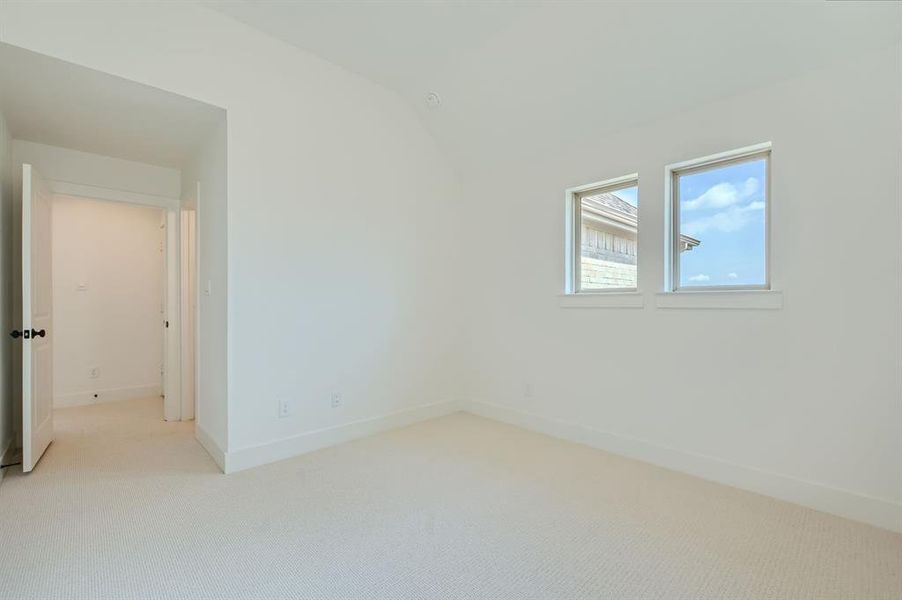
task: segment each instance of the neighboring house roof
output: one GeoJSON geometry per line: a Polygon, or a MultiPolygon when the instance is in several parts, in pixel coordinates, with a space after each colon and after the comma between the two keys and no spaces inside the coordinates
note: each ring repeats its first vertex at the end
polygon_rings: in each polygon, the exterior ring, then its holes
{"type": "Polygon", "coordinates": [[[581,197],[583,208],[604,214],[613,212],[617,216],[621,216],[631,221],[634,226],[638,223],[638,213],[637,208],[612,193],[602,193],[596,195],[581,197]]]}
{"type": "MultiPolygon", "coordinates": [[[[588,212],[590,217],[595,217],[595,220],[611,223],[635,233],[638,225],[638,208],[612,193],[605,192],[580,198],[583,210],[588,212]]],[[[698,239],[682,234],[680,235],[681,251],[690,250],[702,243],[698,239]]]]}

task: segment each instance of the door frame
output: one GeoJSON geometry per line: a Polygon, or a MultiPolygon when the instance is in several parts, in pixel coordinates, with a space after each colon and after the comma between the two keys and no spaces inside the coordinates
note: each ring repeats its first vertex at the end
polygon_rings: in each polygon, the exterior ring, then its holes
{"type": "Polygon", "coordinates": [[[165,276],[164,280],[165,296],[163,323],[163,416],[165,421],[177,421],[182,419],[181,394],[181,346],[180,289],[181,281],[180,214],[179,209],[167,208],[165,212],[164,245],[164,262],[165,276]]]}
{"type": "MultiPolygon", "coordinates": [[[[164,213],[165,231],[164,258],[164,272],[165,299],[161,325],[164,333],[163,346],[163,375],[162,392],[164,396],[163,418],[168,421],[190,420],[194,415],[183,415],[181,393],[181,342],[182,338],[180,325],[181,283],[182,256],[180,244],[181,199],[47,179],[46,182],[52,194],[94,200],[120,202],[133,205],[162,209],[164,213]],[[169,327],[164,326],[168,320],[169,327]]],[[[195,215],[195,227],[199,229],[200,211],[195,215]]],[[[199,304],[196,303],[195,320],[199,321],[199,304]]],[[[195,250],[195,272],[197,272],[197,254],[195,250]]],[[[198,347],[198,340],[196,336],[193,344],[198,347]]],[[[195,373],[197,368],[197,358],[195,354],[195,373]]]]}
{"type": "Polygon", "coordinates": [[[197,222],[199,210],[199,183],[197,183],[196,207],[192,208],[182,206],[180,210],[180,228],[179,232],[180,254],[179,270],[180,280],[179,292],[180,312],[180,373],[181,377],[180,406],[180,420],[191,420],[196,418],[198,390],[198,346],[199,332],[198,309],[199,304],[198,287],[198,252],[199,248],[197,222]]]}

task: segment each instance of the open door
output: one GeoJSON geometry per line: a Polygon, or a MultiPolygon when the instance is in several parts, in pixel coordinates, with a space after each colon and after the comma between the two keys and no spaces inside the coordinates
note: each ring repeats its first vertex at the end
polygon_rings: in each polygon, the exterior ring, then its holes
{"type": "Polygon", "coordinates": [[[22,344],[23,452],[22,467],[24,472],[31,472],[53,439],[52,386],[52,320],[51,195],[46,185],[31,165],[23,164],[22,231],[22,344]]]}

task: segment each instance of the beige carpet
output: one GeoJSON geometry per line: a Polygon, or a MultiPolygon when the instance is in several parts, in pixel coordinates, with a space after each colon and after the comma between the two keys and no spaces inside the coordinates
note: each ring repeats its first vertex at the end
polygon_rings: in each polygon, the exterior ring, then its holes
{"type": "Polygon", "coordinates": [[[34,473],[24,477],[14,468],[0,485],[0,596],[7,598],[269,598],[530,598],[895,599],[902,598],[902,536],[461,413],[230,476],[222,476],[193,437],[191,425],[160,422],[160,400],[154,399],[58,410],[56,439],[34,473]]]}

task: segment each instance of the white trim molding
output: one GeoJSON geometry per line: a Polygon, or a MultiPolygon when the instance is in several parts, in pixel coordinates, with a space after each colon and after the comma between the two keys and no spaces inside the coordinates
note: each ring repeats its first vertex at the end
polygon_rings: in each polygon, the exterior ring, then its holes
{"type": "Polygon", "coordinates": [[[655,297],[655,307],[666,309],[744,309],[777,310],[783,307],[783,292],[772,290],[724,290],[720,291],[706,290],[704,291],[683,291],[658,293],[655,297]]]}
{"type": "Polygon", "coordinates": [[[873,497],[819,483],[729,462],[713,457],[661,445],[644,440],[597,429],[578,423],[550,418],[487,402],[473,401],[464,407],[467,412],[569,441],[586,445],[622,456],[646,462],[715,482],[757,493],[842,517],[902,533],[902,503],[890,499],[873,497]]]}
{"type": "MultiPolygon", "coordinates": [[[[15,447],[14,446],[15,436],[11,436],[2,452],[0,452],[0,464],[7,464],[13,462],[15,454],[15,447]]],[[[0,469],[0,483],[3,479],[7,469],[0,469]]]]}
{"type": "Polygon", "coordinates": [[[97,404],[135,399],[161,396],[161,387],[159,383],[142,385],[84,391],[58,395],[53,397],[53,408],[61,408],[97,404]]]}
{"type": "Polygon", "coordinates": [[[227,474],[294,457],[313,451],[438,417],[462,411],[462,403],[455,401],[436,402],[375,417],[306,432],[293,436],[257,445],[249,446],[225,453],[223,470],[227,474]]]}
{"type": "Polygon", "coordinates": [[[180,199],[124,190],[120,190],[92,185],[75,183],[49,179],[48,184],[54,194],[99,200],[114,201],[159,208],[178,208],[180,204],[180,199]]]}

